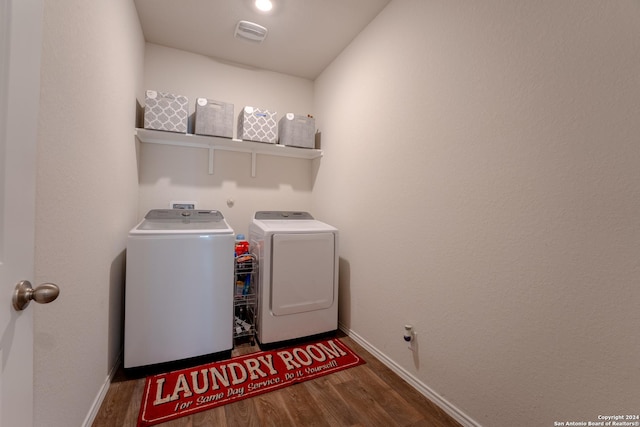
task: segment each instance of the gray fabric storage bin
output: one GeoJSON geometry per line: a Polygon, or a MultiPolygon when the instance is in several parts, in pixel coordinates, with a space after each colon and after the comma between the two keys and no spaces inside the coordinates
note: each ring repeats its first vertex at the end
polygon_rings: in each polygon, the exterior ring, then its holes
{"type": "Polygon", "coordinates": [[[238,139],[261,142],[276,144],[277,140],[278,125],[276,120],[277,116],[277,112],[272,112],[268,110],[249,106],[245,106],[240,113],[238,119],[238,139]]]}
{"type": "Polygon", "coordinates": [[[308,148],[315,148],[315,119],[312,117],[288,113],[280,119],[278,124],[279,142],[280,145],[308,148]]]}
{"type": "Polygon", "coordinates": [[[218,136],[228,138],[233,138],[234,105],[230,103],[203,98],[198,98],[196,102],[195,125],[194,133],[199,135],[218,136]]]}
{"type": "Polygon", "coordinates": [[[185,96],[151,90],[147,90],[145,94],[144,128],[149,129],[167,131],[181,133],[186,133],[188,126],[188,98],[185,96]]]}

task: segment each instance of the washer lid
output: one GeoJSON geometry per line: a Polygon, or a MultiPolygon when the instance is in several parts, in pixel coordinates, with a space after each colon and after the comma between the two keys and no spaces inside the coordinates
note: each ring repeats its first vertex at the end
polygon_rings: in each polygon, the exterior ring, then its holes
{"type": "Polygon", "coordinates": [[[307,212],[295,211],[259,211],[255,213],[255,219],[258,220],[313,220],[314,218],[311,214],[307,212]]]}
{"type": "Polygon", "coordinates": [[[148,212],[143,221],[131,231],[132,234],[167,233],[187,233],[191,232],[202,233],[233,233],[221,212],[214,210],[163,209],[156,209],[148,212]]]}

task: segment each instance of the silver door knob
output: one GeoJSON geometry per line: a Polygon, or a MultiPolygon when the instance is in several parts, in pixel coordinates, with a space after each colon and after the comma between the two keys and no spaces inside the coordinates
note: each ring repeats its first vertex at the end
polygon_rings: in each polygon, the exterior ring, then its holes
{"type": "Polygon", "coordinates": [[[16,285],[13,297],[13,306],[16,311],[24,310],[29,304],[32,299],[38,303],[45,304],[54,301],[58,296],[60,292],[58,286],[52,283],[45,283],[38,286],[34,289],[29,281],[23,280],[16,285]]]}

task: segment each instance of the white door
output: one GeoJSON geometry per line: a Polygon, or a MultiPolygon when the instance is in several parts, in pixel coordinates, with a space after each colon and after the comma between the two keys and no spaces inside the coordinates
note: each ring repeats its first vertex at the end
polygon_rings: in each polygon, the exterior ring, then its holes
{"type": "Polygon", "coordinates": [[[12,308],[12,298],[15,286],[20,280],[33,280],[34,272],[35,159],[37,132],[37,113],[39,102],[40,61],[43,7],[42,0],[0,0],[0,247],[0,427],[22,426],[29,427],[33,425],[33,311],[36,304],[32,303],[24,310],[19,312],[12,308]]]}
{"type": "Polygon", "coordinates": [[[271,311],[276,316],[282,316],[326,309],[332,306],[334,301],[335,257],[334,233],[284,233],[272,235],[272,260],[271,273],[272,277],[271,296],[271,311]]]}

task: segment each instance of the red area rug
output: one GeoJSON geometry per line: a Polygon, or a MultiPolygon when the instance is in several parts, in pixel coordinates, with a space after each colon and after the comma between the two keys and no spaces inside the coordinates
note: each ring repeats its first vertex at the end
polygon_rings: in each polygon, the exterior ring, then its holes
{"type": "Polygon", "coordinates": [[[329,339],[271,351],[258,352],[222,361],[147,377],[138,420],[138,426],[150,426],[268,392],[366,363],[338,339],[329,339]]]}

